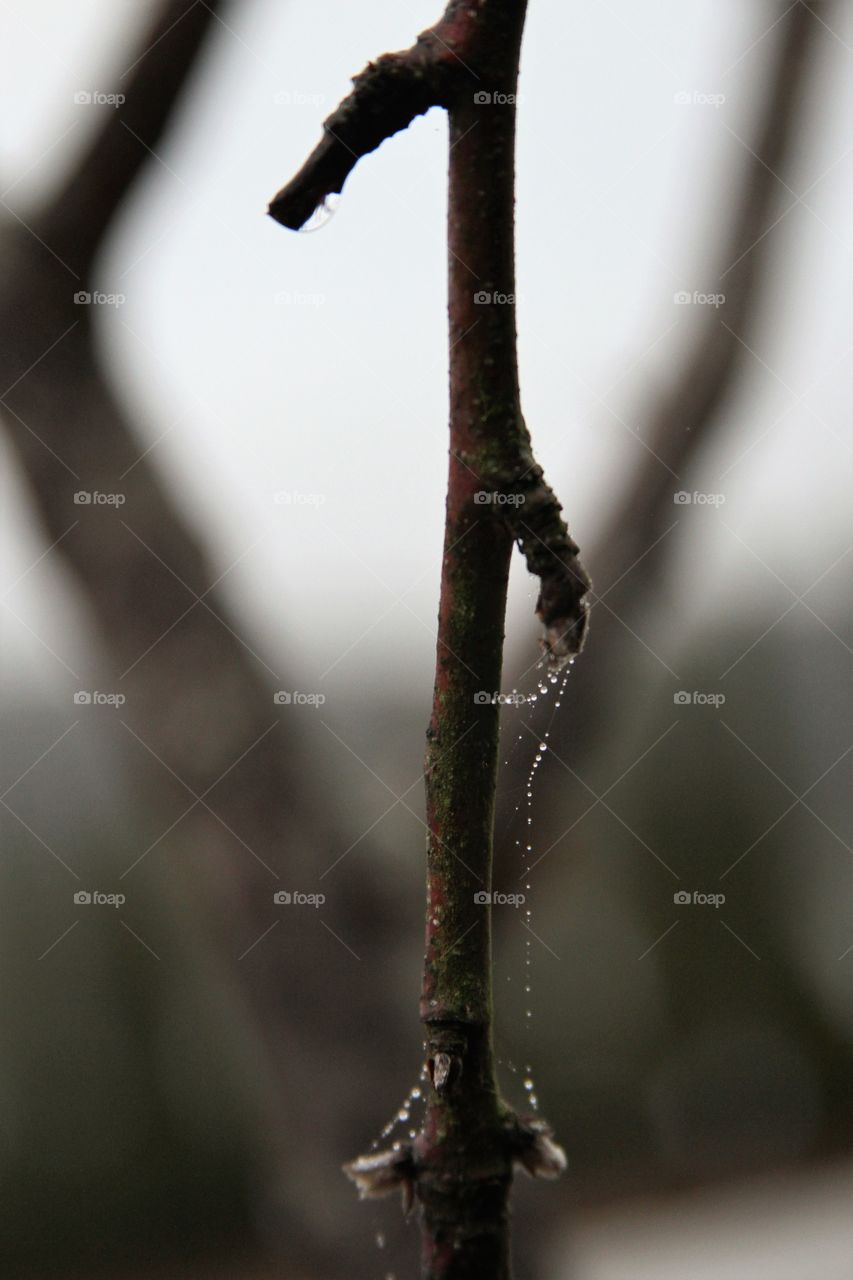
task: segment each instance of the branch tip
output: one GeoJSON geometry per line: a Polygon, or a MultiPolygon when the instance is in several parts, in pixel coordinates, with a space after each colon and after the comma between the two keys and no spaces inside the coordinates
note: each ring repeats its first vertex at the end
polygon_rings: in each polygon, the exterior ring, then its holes
{"type": "Polygon", "coordinates": [[[533,1178],[554,1180],[563,1174],[567,1167],[567,1159],[564,1149],[554,1140],[552,1127],[545,1120],[531,1116],[514,1116],[512,1125],[511,1140],[514,1160],[533,1178]]]}
{"type": "Polygon", "coordinates": [[[343,1166],[343,1171],[356,1185],[360,1199],[382,1198],[400,1190],[404,1215],[408,1215],[413,1204],[415,1171],[412,1147],[407,1143],[401,1143],[397,1147],[361,1156],[343,1166]]]}
{"type": "Polygon", "coordinates": [[[405,51],[384,55],[368,64],[352,81],[353,89],[323,124],[323,137],[297,174],[274,197],[269,206],[269,215],[289,229],[299,231],[330,195],[341,193],[348,176],[362,157],[378,148],[382,142],[404,129],[418,116],[435,106],[447,106],[459,72],[435,29],[420,35],[415,45],[405,51]]]}

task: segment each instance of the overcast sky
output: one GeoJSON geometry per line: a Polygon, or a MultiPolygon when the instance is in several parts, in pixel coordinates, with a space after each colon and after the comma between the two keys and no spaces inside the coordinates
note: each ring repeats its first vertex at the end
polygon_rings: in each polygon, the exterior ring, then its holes
{"type": "MultiPolygon", "coordinates": [[[[315,234],[290,234],[263,215],[268,198],[301,164],[327,116],[367,59],[407,43],[437,16],[438,0],[255,1],[235,6],[131,210],[124,216],[99,267],[97,285],[127,300],[98,314],[115,379],[134,411],[139,438],[203,532],[224,587],[268,652],[297,655],[303,687],[315,687],[341,653],[341,626],[354,646],[336,672],[389,671],[388,679],[431,683],[446,470],[445,198],[446,119],[435,110],[358,165],[331,220],[315,234]],[[302,496],[288,505],[274,503],[277,491],[302,496]]],[[[674,305],[676,292],[715,292],[712,249],[744,160],[754,104],[775,33],[759,0],[662,0],[638,7],[632,0],[531,0],[521,79],[518,205],[519,320],[523,402],[538,452],[581,544],[589,543],[642,447],[631,434],[643,395],[675,369],[698,308],[674,305]]],[[[779,210],[794,206],[772,233],[776,270],[748,381],[710,455],[701,459],[686,488],[725,493],[725,508],[679,513],[685,619],[716,608],[709,582],[742,606],[774,589],[773,571],[800,593],[844,550],[851,478],[849,415],[851,306],[848,202],[853,12],[842,5],[823,41],[820,94],[803,123],[800,156],[779,210]]],[[[134,0],[7,0],[0,16],[0,178],[13,208],[23,211],[74,157],[99,108],[74,103],[77,90],[120,92],[145,6],[134,0]]],[[[51,554],[8,597],[18,616],[73,661],[87,641],[57,558],[51,554]]],[[[44,550],[4,444],[3,578],[13,582],[44,550]]],[[[7,660],[38,684],[67,683],[66,674],[8,613],[0,632],[7,660]]],[[[513,584],[513,627],[519,629],[536,593],[519,565],[513,584]]]]}

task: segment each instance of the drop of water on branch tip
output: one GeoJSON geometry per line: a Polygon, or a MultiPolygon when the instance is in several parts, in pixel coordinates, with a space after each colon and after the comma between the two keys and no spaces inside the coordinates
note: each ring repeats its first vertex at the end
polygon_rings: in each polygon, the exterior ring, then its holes
{"type": "Polygon", "coordinates": [[[330,194],[321,205],[317,207],[309,218],[300,229],[300,233],[309,233],[317,231],[327,224],[335,212],[340,201],[340,195],[330,194]]]}

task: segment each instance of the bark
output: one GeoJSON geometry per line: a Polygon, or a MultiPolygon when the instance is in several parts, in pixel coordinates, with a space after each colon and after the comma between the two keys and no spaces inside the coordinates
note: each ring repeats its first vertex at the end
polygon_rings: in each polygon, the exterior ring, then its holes
{"type": "Polygon", "coordinates": [[[515,102],[525,5],[521,0],[483,0],[477,5],[451,2],[443,19],[404,54],[387,55],[355,80],[353,93],[325,124],[325,137],[297,176],[275,197],[269,212],[287,227],[301,226],[325,197],[339,190],[357,159],[431,105],[447,106],[450,120],[449,247],[450,455],[434,700],[426,753],[427,867],[426,951],[421,1006],[431,1084],[426,1121],[413,1146],[361,1158],[348,1168],[364,1195],[383,1194],[398,1185],[419,1201],[422,1236],[422,1275],[429,1280],[503,1279],[510,1276],[508,1202],[514,1160],[536,1175],[556,1176],[564,1161],[545,1124],[514,1116],[499,1096],[492,1045],[491,908],[480,899],[490,893],[499,730],[499,703],[507,584],[513,541],[518,542],[530,568],[540,579],[539,613],[548,660],[557,667],[578,653],[584,638],[588,581],[554,497],[533,457],[520,406],[516,350],[514,247],[515,102]]]}

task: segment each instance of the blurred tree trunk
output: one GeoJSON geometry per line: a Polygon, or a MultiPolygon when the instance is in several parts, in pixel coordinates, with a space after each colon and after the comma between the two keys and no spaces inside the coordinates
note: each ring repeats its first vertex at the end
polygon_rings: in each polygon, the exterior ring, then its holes
{"type": "MultiPolygon", "coordinates": [[[[97,308],[74,299],[98,288],[98,258],[118,213],[149,166],[224,3],[167,0],[140,41],[138,60],[123,87],[127,101],[108,114],[63,185],[44,208],[7,218],[0,233],[0,413],[47,538],[74,578],[96,623],[113,687],[125,694],[127,771],[139,786],[139,807],[118,844],[138,841],[139,862],[125,886],[169,856],[208,897],[220,959],[242,980],[243,994],[255,1012],[254,1033],[264,1038],[284,1084],[285,1108],[269,1131],[289,1172],[284,1209],[290,1256],[321,1273],[332,1251],[311,1232],[309,1201],[321,1179],[321,1152],[348,1148],[361,1107],[357,1073],[343,1070],[337,1097],[309,1110],[295,1102],[313,1089],[316,1062],[330,1052],[353,1054],[354,1033],[375,1017],[376,994],[361,981],[350,950],[335,972],[337,1016],[330,1022],[325,1004],[305,997],[320,987],[315,950],[300,943],[301,931],[317,925],[288,917],[287,927],[238,966],[237,959],[278,921],[272,894],[279,888],[316,889],[321,872],[352,844],[328,802],[328,788],[313,774],[311,742],[297,716],[284,723],[272,694],[288,682],[256,653],[253,638],[224,598],[202,540],[183,511],[180,490],[160,477],[135,433],[131,415],[113,392],[96,325],[97,308]],[[124,495],[120,507],[75,502],[80,492],[124,495]]],[[[392,883],[344,872],[323,913],[327,928],[357,944],[366,929],[374,937],[393,929],[392,883]]],[[[378,1070],[388,1090],[399,1086],[393,1057],[378,1070]]]]}
{"type": "MultiPolygon", "coordinates": [[[[723,308],[699,307],[687,354],[677,360],[671,381],[637,407],[637,437],[646,445],[624,491],[609,504],[604,529],[587,558],[595,588],[590,597],[596,641],[585,663],[585,681],[570,681],[565,696],[566,714],[555,722],[552,747],[571,763],[587,755],[601,733],[610,734],[622,687],[612,676],[639,642],[631,632],[642,628],[642,617],[652,612],[676,543],[667,533],[681,513],[673,494],[686,486],[689,470],[713,445],[715,434],[725,423],[724,411],[753,360],[749,351],[771,277],[774,253],[770,232],[780,203],[793,199],[785,186],[790,181],[807,93],[812,92],[823,28],[812,8],[831,15],[832,3],[780,5],[775,45],[762,78],[763,90],[739,182],[732,182],[733,196],[724,206],[723,231],[717,255],[716,283],[726,299],[723,308]]],[[[524,670],[530,661],[519,652],[512,666],[524,670]]],[[[522,791],[521,763],[512,790],[522,791]]]]}

